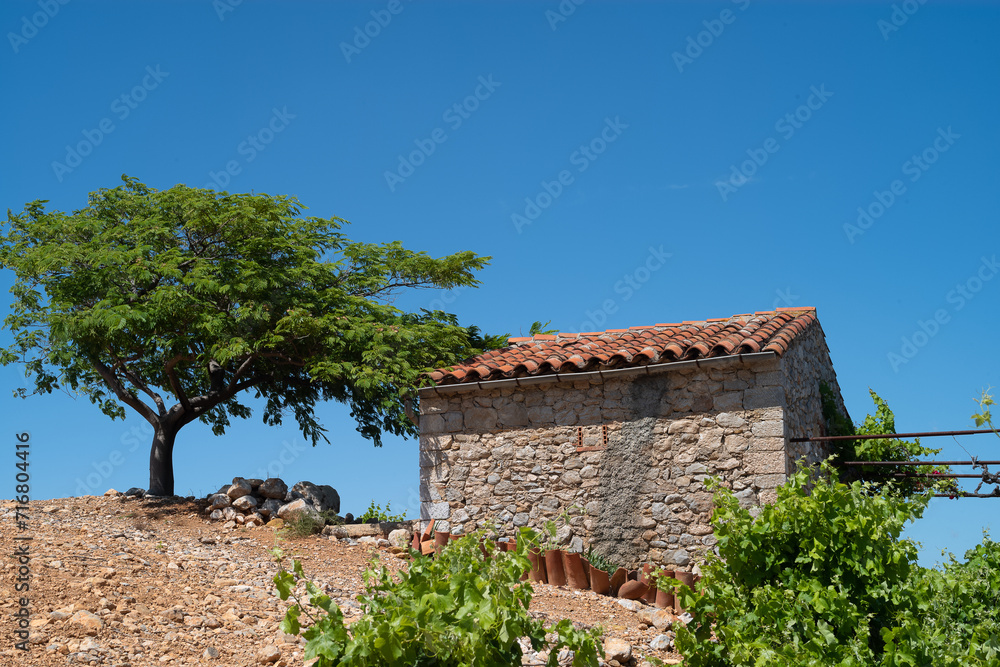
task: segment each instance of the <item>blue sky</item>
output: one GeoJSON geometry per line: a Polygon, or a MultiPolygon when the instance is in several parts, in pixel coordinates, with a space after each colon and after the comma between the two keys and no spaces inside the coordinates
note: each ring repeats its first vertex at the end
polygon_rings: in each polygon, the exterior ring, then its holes
{"type": "MultiPolygon", "coordinates": [[[[0,70],[6,103],[0,107],[0,201],[15,212],[37,198],[62,211],[83,207],[89,191],[118,185],[123,172],[159,189],[179,184],[298,196],[314,215],[346,217],[349,236],[370,242],[395,240],[437,256],[468,249],[493,258],[476,290],[413,293],[396,302],[402,308],[441,307],[490,332],[523,333],[534,319],[566,332],[718,317],[781,306],[816,306],[850,414],[857,422],[870,410],[869,386],[889,401],[902,431],[967,429],[981,388],[1000,383],[994,334],[1000,297],[997,175],[1000,7],[995,3],[845,2],[432,2],[160,1],[6,0],[0,7],[0,70]]],[[[417,444],[389,437],[379,450],[356,434],[345,408],[331,403],[319,409],[333,444],[307,447],[293,425],[265,428],[257,415],[217,439],[200,423],[182,430],[175,451],[176,492],[203,495],[232,478],[276,471],[289,482],[306,479],[338,488],[345,511],[362,512],[372,499],[417,515],[417,444]]],[[[8,390],[24,385],[21,368],[0,368],[0,401],[5,432],[31,431],[34,497],[55,497],[147,485],[149,432],[141,418],[112,422],[84,400],[58,394],[15,401],[8,390]]],[[[999,506],[992,500],[936,501],[909,534],[923,542],[922,561],[931,564],[944,548],[959,554],[979,541],[999,506]]],[[[959,440],[971,453],[1000,460],[1000,441],[979,435],[959,440]]],[[[955,440],[940,439],[944,457],[966,456],[955,440]]],[[[6,301],[13,274],[2,272],[0,285],[6,301]]]]}

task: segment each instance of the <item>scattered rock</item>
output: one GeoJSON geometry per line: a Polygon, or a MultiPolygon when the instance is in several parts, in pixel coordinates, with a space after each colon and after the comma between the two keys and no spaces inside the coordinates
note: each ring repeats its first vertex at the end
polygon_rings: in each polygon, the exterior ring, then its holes
{"type": "Polygon", "coordinates": [[[655,627],[660,630],[669,630],[672,626],[672,621],[671,616],[665,609],[645,608],[638,611],[639,618],[647,622],[651,626],[655,627]]]}
{"type": "Polygon", "coordinates": [[[340,510],[340,498],[338,492],[329,485],[317,485],[307,481],[301,481],[294,485],[289,492],[290,497],[286,496],[286,500],[305,499],[320,512],[331,510],[338,514],[340,510]]]}
{"type": "Polygon", "coordinates": [[[667,634],[660,634],[650,641],[650,647],[655,650],[665,651],[670,650],[673,646],[673,641],[667,634]]]}
{"type": "Polygon", "coordinates": [[[256,508],[258,504],[256,499],[251,495],[244,495],[233,501],[232,506],[237,510],[245,512],[256,508]]]}
{"type": "Polygon", "coordinates": [[[137,487],[132,487],[127,490],[124,495],[127,497],[137,497],[141,498],[146,494],[145,490],[137,487]]]}
{"type": "Polygon", "coordinates": [[[278,512],[278,517],[286,521],[305,515],[317,522],[322,522],[323,518],[317,509],[304,498],[300,498],[281,507],[278,512]]]}
{"type": "Polygon", "coordinates": [[[116,497],[124,495],[113,488],[109,488],[103,495],[106,497],[116,497]]]}
{"type": "Polygon", "coordinates": [[[268,498],[258,509],[259,512],[266,517],[276,516],[282,505],[280,500],[272,498],[268,498]]]}
{"type": "Polygon", "coordinates": [[[94,640],[89,637],[83,639],[80,643],[79,647],[79,651],[85,652],[98,651],[102,648],[101,645],[94,640]]]}
{"type": "Polygon", "coordinates": [[[209,508],[212,510],[222,509],[231,505],[232,501],[228,495],[224,494],[215,494],[209,497],[209,508]]]}
{"type": "Polygon", "coordinates": [[[405,529],[395,529],[388,534],[388,541],[391,546],[406,548],[410,543],[412,538],[410,532],[405,529]]]}
{"type": "Polygon", "coordinates": [[[261,483],[257,491],[258,495],[268,499],[283,500],[288,492],[288,488],[285,482],[279,478],[270,478],[261,483]]]}
{"type": "Polygon", "coordinates": [[[97,635],[104,625],[103,621],[100,617],[93,613],[85,610],[79,610],[70,619],[70,624],[81,628],[86,635],[92,636],[97,635]]]}
{"type": "Polygon", "coordinates": [[[615,660],[621,663],[628,662],[632,654],[632,647],[630,643],[624,640],[617,638],[610,638],[605,641],[604,647],[605,653],[605,659],[609,661],[615,660]]]}
{"type": "Polygon", "coordinates": [[[260,649],[257,654],[257,661],[261,664],[271,664],[276,662],[281,658],[281,653],[279,649],[271,644],[260,649]]]}
{"type": "Polygon", "coordinates": [[[219,651],[215,648],[210,646],[202,653],[202,659],[214,659],[219,657],[220,655],[219,651]]]}
{"type": "Polygon", "coordinates": [[[637,612],[644,608],[644,605],[640,602],[636,600],[621,599],[617,599],[616,602],[622,607],[630,611],[637,612]]]}
{"type": "Polygon", "coordinates": [[[240,477],[236,477],[231,485],[225,493],[233,500],[252,493],[252,486],[248,481],[240,477]]]}

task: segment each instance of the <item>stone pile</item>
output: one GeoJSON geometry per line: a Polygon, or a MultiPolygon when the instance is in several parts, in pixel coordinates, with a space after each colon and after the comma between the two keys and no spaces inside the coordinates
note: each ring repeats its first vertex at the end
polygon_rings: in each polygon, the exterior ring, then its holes
{"type": "Polygon", "coordinates": [[[224,521],[230,527],[241,525],[249,527],[262,526],[275,519],[294,520],[304,516],[320,524],[325,523],[327,517],[324,513],[338,514],[340,507],[340,496],[330,485],[319,485],[306,481],[301,481],[289,488],[281,478],[270,478],[266,480],[235,477],[231,484],[222,486],[219,491],[206,497],[209,504],[206,510],[211,520],[224,521]]]}

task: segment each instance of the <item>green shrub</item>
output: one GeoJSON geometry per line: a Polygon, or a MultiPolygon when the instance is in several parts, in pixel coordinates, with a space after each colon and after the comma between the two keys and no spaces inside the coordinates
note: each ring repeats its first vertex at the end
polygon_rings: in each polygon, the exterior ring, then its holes
{"type": "Polygon", "coordinates": [[[712,480],[716,506],[712,519],[720,556],[709,556],[696,594],[686,587],[678,592],[682,604],[695,618],[687,627],[678,627],[677,644],[691,667],[741,665],[874,665],[883,650],[882,630],[892,628],[898,615],[916,610],[910,584],[917,548],[910,540],[898,540],[906,522],[920,517],[930,497],[874,494],[867,483],[842,484],[833,466],[823,465],[821,475],[813,476],[808,469],[799,470],[777,493],[776,503],[762,506],[756,520],[731,493],[712,480]],[[712,641],[713,630],[719,641],[712,641]]]}
{"type": "Polygon", "coordinates": [[[394,515],[390,514],[390,504],[388,501],[384,510],[372,500],[368,509],[358,518],[359,522],[364,523],[371,521],[385,522],[390,521],[395,522],[405,520],[406,512],[398,515],[394,515]]]}
{"type": "MultiPolygon", "coordinates": [[[[339,607],[306,578],[299,561],[294,561],[292,573],[281,569],[274,578],[281,600],[295,599],[282,622],[283,632],[302,635],[306,639],[305,658],[319,657],[316,667],[349,666],[367,667],[412,665],[442,667],[520,665],[522,651],[517,639],[527,636],[534,650],[549,649],[548,665],[555,665],[558,652],[564,648],[574,651],[573,666],[598,666],[600,630],[578,630],[566,619],[548,628],[527,613],[533,591],[529,582],[520,582],[520,576],[530,565],[525,550],[532,545],[523,539],[516,551],[503,553],[490,548],[491,557],[485,560],[480,549],[481,533],[474,533],[451,543],[434,559],[416,554],[409,568],[392,575],[383,565],[365,570],[365,592],[359,597],[364,615],[347,630],[339,607]],[[294,591],[300,582],[306,590],[300,600],[294,591]],[[303,613],[309,620],[308,628],[299,623],[303,613]],[[552,633],[552,641],[546,642],[546,633],[552,633]]],[[[281,562],[282,553],[275,548],[276,559],[281,562]]]]}

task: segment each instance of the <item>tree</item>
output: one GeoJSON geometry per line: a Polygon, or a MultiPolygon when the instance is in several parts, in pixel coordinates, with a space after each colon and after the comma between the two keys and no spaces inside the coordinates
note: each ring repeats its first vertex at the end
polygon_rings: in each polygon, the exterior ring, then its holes
{"type": "Polygon", "coordinates": [[[381,432],[412,436],[416,429],[406,415],[408,389],[419,384],[423,371],[452,364],[478,351],[454,316],[439,311],[407,313],[391,305],[392,298],[406,288],[448,288],[479,285],[473,274],[490,260],[467,251],[436,259],[404,248],[399,242],[372,244],[349,241],[340,231],[346,220],[299,216],[302,206],[294,197],[223,193],[180,185],[159,192],[125,175],[124,185],[91,193],[86,207],[72,213],[45,210],[44,199],[27,204],[22,214],[8,213],[8,228],[0,240],[0,266],[15,271],[13,313],[3,320],[15,341],[0,352],[0,364],[24,363],[37,395],[65,388],[86,396],[112,419],[123,418],[127,405],[152,424],[149,494],[172,495],[174,487],[172,456],[177,431],[198,418],[220,436],[233,418],[247,418],[252,412],[239,398],[247,390],[264,399],[263,422],[274,426],[290,413],[313,445],[326,436],[312,413],[317,401],[332,399],[349,405],[359,432],[379,446],[381,432]]]}

